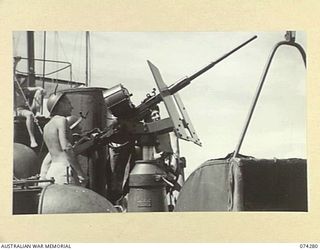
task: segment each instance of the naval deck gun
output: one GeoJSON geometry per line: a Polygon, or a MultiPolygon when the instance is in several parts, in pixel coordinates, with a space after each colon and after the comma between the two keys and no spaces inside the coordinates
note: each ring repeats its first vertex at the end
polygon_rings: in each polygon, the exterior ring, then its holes
{"type": "MultiPolygon", "coordinates": [[[[114,174],[106,168],[107,162],[106,145],[113,142],[119,143],[119,136],[124,141],[140,139],[141,150],[151,153],[143,154],[142,158],[135,161],[135,165],[131,171],[129,181],[128,212],[142,212],[167,211],[168,207],[166,199],[166,186],[171,183],[166,179],[167,174],[160,162],[155,159],[151,151],[156,144],[155,137],[172,131],[180,139],[191,141],[200,146],[201,142],[197,135],[183,104],[177,92],[188,85],[195,79],[238,50],[258,37],[254,36],[234,49],[195,73],[191,76],[169,86],[165,84],[158,68],[148,60],[148,64],[158,88],[159,94],[150,95],[137,107],[131,102],[129,91],[120,84],[109,89],[99,88],[79,88],[62,91],[70,100],[74,107],[73,114],[88,114],[83,123],[83,132],[82,137],[74,146],[74,150],[80,159],[80,163],[88,173],[90,179],[87,188],[97,193],[103,197],[109,197],[105,187],[110,188],[114,174]],[[144,121],[150,114],[150,109],[163,101],[170,117],[149,123],[144,121]],[[108,113],[115,118],[111,123],[106,122],[108,113]]],[[[52,190],[56,188],[45,188],[40,197],[45,197],[46,190],[52,190]]],[[[55,197],[58,195],[55,191],[51,191],[55,197]]],[[[61,188],[57,188],[56,192],[62,192],[61,188]]],[[[47,213],[42,208],[41,213],[47,213]]],[[[47,205],[42,201],[41,206],[47,205]]],[[[58,213],[60,209],[53,209],[58,213]]]]}
{"type": "MultiPolygon", "coordinates": [[[[174,131],[177,137],[184,140],[191,141],[200,146],[202,145],[196,133],[182,101],[177,92],[189,85],[192,81],[225,59],[238,50],[258,37],[254,36],[235,48],[190,76],[183,79],[169,86],[167,86],[163,80],[159,69],[154,64],[149,61],[147,61],[159,91],[159,94],[148,95],[148,96],[141,104],[136,107],[131,101],[129,91],[120,84],[113,87],[107,90],[103,91],[103,96],[105,104],[117,121],[99,133],[96,139],[101,138],[105,140],[109,137],[112,137],[118,131],[116,127],[126,128],[124,129],[131,134],[138,135],[149,133],[155,133],[159,134],[174,131]],[[152,124],[147,123],[143,124],[140,122],[150,115],[151,108],[163,101],[167,110],[169,115],[169,119],[164,119],[152,124]]],[[[81,146],[81,151],[93,144],[92,142],[81,146]]],[[[80,149],[80,145],[77,145],[78,149],[80,149]]]]}

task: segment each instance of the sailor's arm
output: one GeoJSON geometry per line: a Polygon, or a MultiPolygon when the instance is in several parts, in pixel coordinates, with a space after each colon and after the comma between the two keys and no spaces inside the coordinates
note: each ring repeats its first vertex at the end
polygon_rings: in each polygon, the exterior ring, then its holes
{"type": "Polygon", "coordinates": [[[68,161],[72,167],[75,171],[77,175],[80,182],[86,180],[85,175],[81,167],[76,158],[76,156],[73,150],[72,144],[70,142],[67,137],[68,131],[67,123],[66,119],[62,119],[61,122],[61,124],[59,126],[59,139],[62,151],[63,150],[64,151],[68,161]]]}
{"type": "Polygon", "coordinates": [[[37,113],[35,112],[40,111],[41,101],[42,95],[43,97],[46,93],[46,92],[43,88],[39,87],[28,87],[28,90],[33,93],[34,93],[34,95],[31,106],[30,109],[31,107],[32,112],[37,113]]]}

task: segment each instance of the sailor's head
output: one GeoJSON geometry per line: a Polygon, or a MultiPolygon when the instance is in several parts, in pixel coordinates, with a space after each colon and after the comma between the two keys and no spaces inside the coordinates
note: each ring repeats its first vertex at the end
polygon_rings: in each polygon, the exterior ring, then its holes
{"type": "Polygon", "coordinates": [[[152,122],[157,121],[161,119],[158,105],[156,105],[151,108],[150,109],[150,116],[144,121],[148,122],[152,122]]]}
{"type": "Polygon", "coordinates": [[[50,116],[58,115],[65,116],[70,116],[73,109],[73,108],[70,101],[63,92],[57,92],[59,93],[54,93],[49,96],[47,103],[47,108],[50,114],[50,116]]]}
{"type": "Polygon", "coordinates": [[[158,105],[156,105],[152,108],[151,115],[150,114],[152,121],[156,121],[160,120],[161,116],[160,118],[160,111],[158,105]]]}

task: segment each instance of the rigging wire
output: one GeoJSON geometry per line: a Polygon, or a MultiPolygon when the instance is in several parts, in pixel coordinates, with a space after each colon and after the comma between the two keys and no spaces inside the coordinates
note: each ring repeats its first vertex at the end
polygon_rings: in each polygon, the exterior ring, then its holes
{"type": "Polygon", "coordinates": [[[88,46],[89,56],[88,60],[89,58],[88,64],[89,62],[89,86],[91,83],[91,78],[92,74],[91,76],[92,71],[91,73],[92,68],[91,53],[91,36],[89,32],[89,39],[88,43],[89,41],[88,46]]]}
{"type": "MultiPolygon", "coordinates": [[[[58,60],[59,56],[59,52],[58,39],[58,33],[56,30],[54,33],[54,46],[55,56],[55,60],[58,60]]],[[[57,75],[56,73],[56,80],[59,79],[59,75],[58,72],[60,71],[56,71],[57,75]]],[[[56,70],[58,69],[58,65],[56,63],[56,70]]]]}
{"type": "MultiPolygon", "coordinates": [[[[57,55],[59,56],[59,49],[61,48],[63,54],[66,61],[70,61],[69,60],[64,48],[61,37],[57,31],[55,33],[56,42],[56,46],[58,53],[57,55]]],[[[72,80],[75,78],[72,70],[72,66],[70,62],[70,70],[69,81],[71,85],[72,80]]],[[[59,79],[58,77],[57,79],[59,79]]]]}
{"type": "Polygon", "coordinates": [[[91,73],[90,62],[91,57],[90,52],[90,35],[89,31],[86,31],[86,61],[86,86],[89,86],[90,84],[91,73]]]}
{"type": "Polygon", "coordinates": [[[58,33],[58,45],[61,49],[66,61],[70,61],[65,51],[62,41],[61,37],[58,33]]]}
{"type": "MultiPolygon", "coordinates": [[[[61,48],[63,54],[66,60],[68,61],[68,57],[62,42],[61,35],[57,32],[55,32],[55,34],[57,50],[56,50],[59,56],[59,49],[61,48]]],[[[74,71],[71,64],[70,67],[70,82],[74,79],[78,81],[80,80],[79,76],[81,72],[77,72],[79,73],[75,75],[73,71],[74,71]],[[78,75],[78,77],[75,76],[78,75]]],[[[79,49],[80,59],[83,49],[83,40],[85,39],[80,39],[80,44],[79,49]]],[[[75,42],[73,47],[73,51],[77,50],[78,44],[78,36],[76,36],[76,42],[75,42]]],[[[89,83],[91,80],[91,65],[89,65],[89,83]]],[[[77,69],[80,69],[82,60],[79,59],[78,61],[77,59],[78,65],[77,69]]],[[[91,64],[91,56],[89,53],[89,59],[91,64]]],[[[90,40],[89,42],[89,51],[90,49],[90,40]]],[[[77,53],[72,53],[72,55],[74,55],[77,53]]],[[[72,56],[73,59],[74,56],[72,56]]]]}
{"type": "MultiPolygon", "coordinates": [[[[82,58],[83,48],[84,46],[85,48],[84,44],[85,38],[84,40],[83,37],[83,35],[86,33],[81,33],[81,36],[79,50],[79,59],[77,61],[77,69],[78,75],[77,73],[78,77],[80,74],[79,69],[83,68],[81,66],[81,62],[80,58],[82,58]]],[[[85,37],[84,35],[84,39],[85,37]]]]}
{"type": "MultiPolygon", "coordinates": [[[[34,75],[38,77],[44,78],[45,76],[49,76],[55,74],[55,76],[51,79],[57,81],[62,77],[59,72],[69,68],[70,72],[68,77],[65,72],[62,74],[67,81],[72,85],[73,78],[80,78],[75,76],[73,72],[73,68],[70,62],[58,61],[62,49],[63,57],[68,61],[68,57],[65,49],[62,43],[63,38],[59,32],[56,31],[52,32],[43,32],[47,35],[38,36],[38,53],[43,53],[44,59],[48,56],[48,51],[53,51],[52,57],[57,60],[51,60],[34,59],[34,61],[43,61],[42,70],[39,64],[38,70],[42,73],[35,73],[34,75]],[[53,50],[49,49],[48,45],[48,41],[53,41],[52,46],[53,44],[53,50]],[[69,64],[66,66],[62,66],[58,64],[63,63],[69,64]],[[56,64],[51,66],[50,67],[50,62],[48,65],[48,61],[56,64]],[[46,70],[49,71],[51,72],[46,72],[46,70]]],[[[81,33],[76,32],[76,42],[74,42],[73,51],[79,53],[78,47],[82,53],[83,51],[83,43],[84,39],[81,39],[81,33]],[[79,38],[81,43],[80,49],[79,46],[79,38]]],[[[19,54],[19,43],[21,39],[22,35],[18,32],[14,32],[13,37],[13,49],[14,54],[19,54]]],[[[17,68],[16,73],[28,75],[31,73],[29,72],[23,72],[26,70],[18,70],[17,68]]],[[[74,52],[73,55],[73,59],[79,58],[74,52]]],[[[78,62],[80,64],[84,61],[79,59],[78,62]]],[[[89,75],[89,79],[91,79],[91,75],[89,75]]],[[[91,54],[89,59],[91,61],[91,54]]],[[[22,59],[27,59],[25,58],[19,57],[22,59]]],[[[90,64],[89,69],[91,70],[90,64]]],[[[91,72],[88,73],[91,74],[91,72]]]]}
{"type": "Polygon", "coordinates": [[[68,57],[65,51],[64,47],[62,43],[61,37],[58,33],[58,40],[59,44],[58,45],[60,46],[64,56],[67,62],[68,61],[69,61],[68,57]]]}
{"type": "MultiPolygon", "coordinates": [[[[64,48],[61,38],[61,36],[58,36],[59,42],[59,44],[61,48],[65,58],[67,61],[71,61],[69,60],[64,48]]],[[[70,66],[70,81],[71,83],[72,79],[76,78],[75,77],[72,70],[72,66],[70,66]]]]}
{"type": "MultiPolygon", "coordinates": [[[[40,74],[33,74],[36,76],[46,76],[54,74],[59,72],[60,71],[61,71],[70,67],[71,69],[71,65],[68,65],[64,67],[53,71],[45,74],[41,73],[43,74],[38,73],[40,74]]],[[[17,70],[15,71],[21,74],[28,74],[28,72],[25,72],[17,70]]],[[[57,77],[56,80],[58,79],[57,77]]]]}
{"type": "Polygon", "coordinates": [[[73,63],[76,59],[75,58],[76,51],[78,47],[79,40],[79,36],[81,40],[81,33],[78,33],[77,31],[75,41],[73,45],[72,54],[71,62],[72,61],[73,63]]]}

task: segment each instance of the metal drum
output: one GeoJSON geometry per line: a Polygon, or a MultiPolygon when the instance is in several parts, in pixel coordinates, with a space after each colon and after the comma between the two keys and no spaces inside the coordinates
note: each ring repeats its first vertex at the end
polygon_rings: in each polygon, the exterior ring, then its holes
{"type": "MultiPolygon", "coordinates": [[[[82,132],[90,131],[95,128],[98,128],[102,130],[108,125],[106,117],[108,112],[104,103],[103,95],[102,93],[108,89],[104,88],[74,88],[63,91],[70,101],[73,107],[72,114],[78,116],[82,115],[86,117],[81,123],[82,132]]],[[[106,196],[105,186],[107,182],[108,171],[106,158],[107,154],[106,146],[98,149],[85,155],[79,155],[78,159],[84,171],[88,173],[90,179],[89,184],[89,188],[102,195],[106,196]]]]}
{"type": "Polygon", "coordinates": [[[22,144],[16,143],[14,143],[14,166],[13,173],[14,171],[14,176],[19,179],[26,178],[33,176],[39,173],[40,171],[40,167],[37,155],[36,154],[32,149],[22,144]]]}
{"type": "Polygon", "coordinates": [[[108,107],[114,116],[119,117],[125,117],[131,114],[134,107],[133,103],[131,102],[130,97],[131,96],[126,88],[125,88],[120,84],[119,84],[103,92],[103,95],[106,106],[108,107]]]}
{"type": "Polygon", "coordinates": [[[44,187],[41,193],[39,201],[38,214],[50,214],[73,213],[105,213],[118,212],[113,206],[107,199],[91,190],[79,186],[71,185],[65,185],[51,184],[44,187]]]}
{"type": "Polygon", "coordinates": [[[13,169],[14,177],[17,179],[13,181],[13,214],[36,214],[37,212],[39,197],[42,188],[33,184],[37,181],[29,180],[26,179],[40,173],[40,168],[39,159],[34,151],[30,148],[25,145],[17,143],[14,143],[14,164],[13,169]]]}

